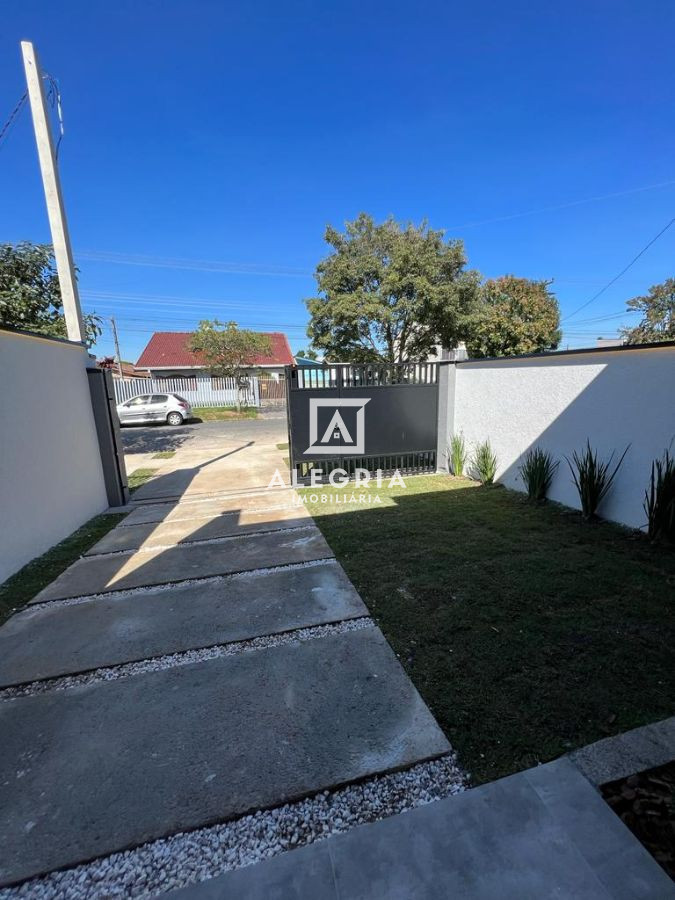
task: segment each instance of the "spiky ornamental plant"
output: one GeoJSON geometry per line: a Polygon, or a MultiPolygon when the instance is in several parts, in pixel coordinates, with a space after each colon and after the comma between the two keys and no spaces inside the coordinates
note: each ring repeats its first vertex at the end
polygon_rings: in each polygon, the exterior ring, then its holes
{"type": "Polygon", "coordinates": [[[588,438],[586,446],[580,453],[573,452],[571,461],[566,457],[576,487],[580,497],[583,518],[587,520],[593,519],[600,504],[609,491],[616,475],[630,446],[626,447],[613,469],[611,468],[615,454],[613,450],[607,461],[599,460],[597,452],[592,449],[588,438]]]}
{"type": "Polygon", "coordinates": [[[463,434],[459,433],[452,436],[448,453],[450,465],[453,474],[460,477],[464,474],[464,470],[467,459],[467,453],[465,439],[463,434]]]}
{"type": "Polygon", "coordinates": [[[666,450],[661,458],[652,461],[650,484],[645,494],[644,509],[648,519],[648,535],[651,540],[663,538],[675,544],[675,459],[671,457],[670,451],[666,450]]]}
{"type": "Polygon", "coordinates": [[[520,465],[519,470],[527,488],[529,500],[539,502],[545,499],[552,480],[559,465],[559,461],[555,461],[550,453],[536,447],[528,450],[525,456],[524,462],[520,465]]]}
{"type": "Polygon", "coordinates": [[[480,482],[485,485],[489,485],[493,483],[497,467],[497,460],[496,456],[492,450],[489,440],[477,445],[474,456],[473,465],[480,482]]]}

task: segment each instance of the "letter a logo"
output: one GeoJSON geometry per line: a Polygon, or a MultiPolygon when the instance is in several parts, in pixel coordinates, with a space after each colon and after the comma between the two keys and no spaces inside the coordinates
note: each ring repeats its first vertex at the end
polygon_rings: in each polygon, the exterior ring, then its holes
{"type": "Polygon", "coordinates": [[[351,436],[338,410],[336,410],[320,442],[324,444],[331,440],[336,440],[341,439],[349,444],[353,443],[351,436]]]}

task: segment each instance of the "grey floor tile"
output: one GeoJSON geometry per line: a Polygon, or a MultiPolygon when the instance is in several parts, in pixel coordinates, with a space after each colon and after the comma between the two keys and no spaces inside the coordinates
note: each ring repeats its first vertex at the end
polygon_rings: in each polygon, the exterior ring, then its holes
{"type": "Polygon", "coordinates": [[[181,890],[169,893],[170,900],[339,900],[335,885],[331,860],[325,840],[307,847],[284,853],[264,863],[244,868],[213,879],[195,884],[181,890]]]}

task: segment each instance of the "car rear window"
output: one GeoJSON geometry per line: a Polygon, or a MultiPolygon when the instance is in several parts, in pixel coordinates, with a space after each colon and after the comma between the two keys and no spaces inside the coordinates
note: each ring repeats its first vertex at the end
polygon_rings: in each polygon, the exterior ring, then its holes
{"type": "Polygon", "coordinates": [[[189,403],[188,402],[185,398],[180,395],[174,394],[173,396],[180,401],[185,403],[189,403]]]}

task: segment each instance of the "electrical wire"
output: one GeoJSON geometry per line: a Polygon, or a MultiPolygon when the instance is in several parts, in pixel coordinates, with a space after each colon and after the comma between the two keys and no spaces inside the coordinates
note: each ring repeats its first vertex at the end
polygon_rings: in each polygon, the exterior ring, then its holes
{"type": "Polygon", "coordinates": [[[308,277],[313,275],[312,271],[263,263],[243,264],[224,261],[204,260],[198,260],[174,257],[159,257],[143,255],[119,253],[112,251],[83,250],[76,253],[77,258],[94,261],[143,267],[184,269],[193,271],[222,272],[245,275],[264,275],[290,277],[308,277]]]}
{"type": "Polygon", "coordinates": [[[675,217],[674,217],[648,242],[630,262],[599,291],[588,300],[571,313],[560,321],[565,322],[590,305],[603,294],[627,272],[635,263],[675,222],[675,217]]]}
{"type": "Polygon", "coordinates": [[[508,221],[541,213],[562,210],[585,204],[629,195],[641,192],[658,189],[675,185],[675,180],[669,180],[664,182],[606,194],[564,203],[501,216],[452,226],[449,230],[457,230],[508,221]]]}
{"type": "Polygon", "coordinates": [[[42,77],[48,84],[47,102],[51,105],[52,109],[56,109],[57,117],[59,125],[59,135],[55,149],[55,157],[58,162],[60,146],[64,135],[64,126],[60,91],[58,81],[50,73],[43,71],[42,77]]]}
{"type": "Polygon", "coordinates": [[[169,296],[134,294],[121,294],[116,292],[92,291],[82,291],[82,296],[103,303],[116,302],[129,303],[129,308],[136,308],[146,306],[175,306],[183,308],[188,308],[192,306],[202,309],[210,307],[218,309],[251,309],[271,311],[278,311],[278,305],[263,305],[254,300],[238,300],[234,301],[204,298],[184,298],[169,296]]]}
{"type": "MultiPolygon", "coordinates": [[[[118,330],[120,334],[153,334],[164,329],[162,329],[156,327],[146,328],[131,328],[118,324],[118,330]]],[[[263,326],[245,324],[240,327],[251,329],[262,328],[263,326]]],[[[181,331],[185,331],[186,334],[194,330],[194,325],[192,329],[180,329],[181,331]]],[[[303,328],[303,334],[307,333],[303,328]]],[[[291,329],[283,329],[287,331],[291,329]]]]}
{"type": "MultiPolygon", "coordinates": [[[[57,80],[49,73],[43,72],[42,78],[48,83],[47,101],[56,112],[59,125],[59,135],[55,150],[55,156],[57,160],[62,139],[64,135],[64,127],[62,107],[60,90],[57,80]]],[[[6,139],[28,100],[28,91],[26,90],[17,102],[5,123],[0,130],[0,146],[4,138],[6,139]]]]}
{"type": "Polygon", "coordinates": [[[575,327],[619,319],[621,319],[627,316],[639,314],[639,310],[629,309],[624,310],[626,311],[596,317],[578,320],[574,323],[575,327]]]}
{"type": "Polygon", "coordinates": [[[3,140],[7,136],[22,110],[25,105],[28,98],[28,92],[24,90],[24,93],[16,104],[5,123],[0,131],[0,145],[3,140]]]}
{"type": "MultiPolygon", "coordinates": [[[[126,323],[131,323],[135,328],[146,324],[150,327],[141,330],[153,331],[192,330],[196,327],[197,319],[176,321],[174,320],[163,320],[161,326],[152,323],[145,319],[130,319],[116,315],[115,318],[120,328],[127,327],[126,323]]],[[[258,323],[238,322],[237,324],[241,327],[249,329],[257,329],[275,331],[305,331],[308,325],[286,325],[278,323],[258,323]]],[[[86,309],[86,313],[95,313],[96,311],[92,309],[86,309]]]]}

